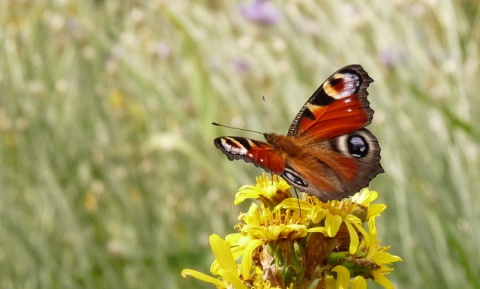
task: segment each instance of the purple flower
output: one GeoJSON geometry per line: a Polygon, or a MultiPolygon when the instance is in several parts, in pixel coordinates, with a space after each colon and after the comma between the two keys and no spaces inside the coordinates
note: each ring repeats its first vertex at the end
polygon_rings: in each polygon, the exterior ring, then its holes
{"type": "Polygon", "coordinates": [[[270,2],[266,0],[253,0],[253,2],[247,5],[239,5],[239,9],[244,18],[250,21],[258,24],[267,26],[276,24],[280,21],[282,17],[282,13],[270,2]]]}
{"type": "Polygon", "coordinates": [[[247,60],[246,60],[242,58],[238,58],[234,60],[234,66],[236,71],[241,73],[249,71],[251,68],[251,67],[247,60]]]}
{"type": "Polygon", "coordinates": [[[404,52],[400,49],[390,47],[390,48],[381,49],[378,56],[381,63],[385,66],[389,68],[393,68],[393,67],[406,62],[406,58],[407,58],[404,52]]]}

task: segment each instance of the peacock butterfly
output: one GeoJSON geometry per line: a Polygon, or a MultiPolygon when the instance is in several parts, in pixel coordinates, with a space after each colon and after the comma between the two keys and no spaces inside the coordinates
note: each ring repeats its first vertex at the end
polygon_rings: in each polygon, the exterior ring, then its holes
{"type": "Polygon", "coordinates": [[[268,172],[280,175],[291,185],[299,190],[318,197],[323,201],[335,199],[341,199],[352,195],[368,185],[377,174],[385,172],[380,163],[380,148],[375,136],[365,127],[371,123],[374,111],[369,107],[367,87],[373,80],[360,65],[349,65],[340,69],[328,78],[313,94],[303,106],[294,119],[286,136],[269,133],[263,133],[267,143],[249,138],[229,136],[216,138],[213,143],[231,160],[242,159],[264,169],[268,172]]]}

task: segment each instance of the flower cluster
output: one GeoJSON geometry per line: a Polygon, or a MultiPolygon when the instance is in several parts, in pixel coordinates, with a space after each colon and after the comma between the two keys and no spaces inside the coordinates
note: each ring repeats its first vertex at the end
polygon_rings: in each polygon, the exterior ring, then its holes
{"type": "Polygon", "coordinates": [[[210,269],[214,277],[189,269],[182,270],[183,277],[189,275],[206,282],[212,283],[218,288],[234,288],[239,289],[256,288],[293,288],[297,289],[318,288],[367,288],[366,279],[371,279],[388,289],[394,287],[386,276],[393,270],[389,265],[402,259],[388,253],[389,247],[379,245],[375,220],[387,206],[382,204],[370,204],[378,197],[378,193],[364,189],[349,199],[333,200],[323,203],[318,198],[304,194],[302,199],[292,198],[289,185],[282,179],[274,175],[271,180],[262,174],[255,186],[244,186],[237,192],[235,203],[237,204],[249,199],[259,200],[260,204],[252,203],[248,212],[240,215],[239,219],[241,223],[236,226],[238,233],[228,235],[223,239],[217,235],[211,235],[210,240],[211,247],[216,258],[210,269]]]}

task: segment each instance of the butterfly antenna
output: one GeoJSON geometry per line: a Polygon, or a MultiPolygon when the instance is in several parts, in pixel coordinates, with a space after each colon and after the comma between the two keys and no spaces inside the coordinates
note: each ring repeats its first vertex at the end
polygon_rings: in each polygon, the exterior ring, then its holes
{"type": "Polygon", "coordinates": [[[264,135],[264,133],[258,131],[246,129],[234,127],[226,125],[221,124],[214,122],[213,122],[210,124],[217,126],[233,129],[243,131],[255,133],[259,134],[264,135]]]}
{"type": "Polygon", "coordinates": [[[266,104],[266,99],[264,95],[263,94],[262,98],[264,105],[269,121],[272,132],[273,130],[273,125],[270,113],[269,112],[268,106],[266,104]]]}
{"type": "Polygon", "coordinates": [[[295,187],[294,188],[295,194],[297,198],[297,201],[299,210],[300,218],[302,217],[302,213],[300,204],[299,195],[295,187]]]}

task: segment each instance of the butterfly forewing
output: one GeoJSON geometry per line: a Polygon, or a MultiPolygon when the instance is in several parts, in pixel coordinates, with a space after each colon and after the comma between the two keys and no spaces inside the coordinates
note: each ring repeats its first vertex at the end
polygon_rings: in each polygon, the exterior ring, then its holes
{"type": "Polygon", "coordinates": [[[305,104],[297,115],[289,128],[288,135],[298,137],[304,136],[318,140],[324,140],[334,138],[339,136],[362,128],[368,125],[372,121],[373,111],[369,107],[367,87],[373,81],[363,69],[360,65],[350,65],[339,70],[326,80],[315,92],[305,104]]]}
{"type": "Polygon", "coordinates": [[[242,159],[246,162],[250,162],[272,173],[281,174],[284,170],[285,161],[284,156],[277,148],[267,143],[247,138],[239,137],[219,137],[214,140],[215,146],[221,150],[230,159],[228,160],[242,159]]]}

